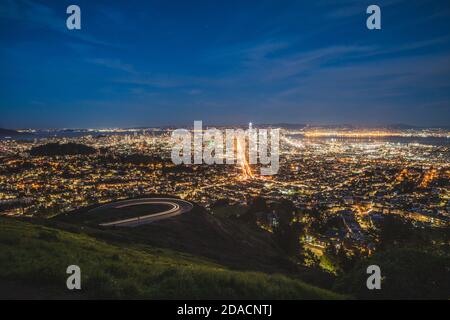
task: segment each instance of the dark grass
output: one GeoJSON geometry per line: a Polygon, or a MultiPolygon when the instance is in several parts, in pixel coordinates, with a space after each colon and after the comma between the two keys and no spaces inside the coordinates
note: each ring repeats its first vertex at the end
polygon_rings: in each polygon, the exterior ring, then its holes
{"type": "MultiPolygon", "coordinates": [[[[66,267],[72,264],[79,265],[82,271],[82,291],[74,294],[74,298],[135,299],[141,298],[148,299],[337,299],[345,297],[281,275],[270,275],[259,272],[232,271],[224,267],[190,255],[177,253],[170,250],[145,246],[136,246],[100,241],[80,232],[73,233],[39,225],[7,218],[0,218],[0,280],[17,283],[41,290],[42,296],[47,296],[51,292],[53,298],[66,297],[71,294],[66,288],[66,267]]],[[[12,295],[20,297],[20,292],[13,292],[12,295]]],[[[16,290],[21,290],[19,285],[16,290]]]]}
{"type": "Polygon", "coordinates": [[[123,208],[98,208],[93,210],[88,214],[85,215],[84,223],[97,224],[116,221],[118,220],[125,219],[154,214],[165,211],[172,207],[168,205],[156,204],[142,204],[140,205],[136,205],[130,206],[123,208]]]}

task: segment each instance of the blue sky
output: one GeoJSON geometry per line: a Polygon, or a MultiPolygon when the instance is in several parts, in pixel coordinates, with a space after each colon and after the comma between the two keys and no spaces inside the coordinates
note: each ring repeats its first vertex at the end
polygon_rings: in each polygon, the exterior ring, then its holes
{"type": "Polygon", "coordinates": [[[398,0],[372,1],[341,0],[291,1],[202,1],[198,0],[162,1],[71,1],[1,0],[0,8],[0,127],[16,128],[73,127],[120,127],[191,124],[194,119],[210,124],[263,123],[304,123],[319,124],[348,123],[373,125],[399,123],[427,126],[450,125],[450,1],[402,1],[398,0]],[[379,4],[382,14],[382,30],[371,31],[366,28],[366,9],[369,4],[379,4]],[[71,4],[80,5],[82,29],[69,31],[66,27],[66,7],[71,4]]]}

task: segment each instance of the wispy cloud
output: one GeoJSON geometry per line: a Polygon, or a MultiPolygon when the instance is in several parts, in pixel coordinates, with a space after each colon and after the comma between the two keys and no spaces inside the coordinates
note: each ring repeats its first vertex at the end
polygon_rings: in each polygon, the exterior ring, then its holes
{"type": "Polygon", "coordinates": [[[95,37],[88,33],[83,29],[76,32],[72,32],[67,29],[66,25],[65,14],[58,14],[50,7],[40,3],[30,0],[2,0],[0,3],[0,18],[7,20],[7,19],[24,21],[34,27],[38,26],[64,35],[93,45],[113,46],[117,46],[117,45],[95,37]]]}
{"type": "MultiPolygon", "coordinates": [[[[433,68],[433,73],[426,73],[431,66],[428,62],[426,57],[414,57],[414,63],[408,63],[407,67],[399,68],[412,59],[397,59],[395,63],[391,63],[392,59],[382,58],[386,62],[376,61],[365,62],[364,57],[373,56],[381,56],[391,53],[405,52],[436,45],[449,39],[444,37],[424,41],[402,44],[390,47],[381,47],[374,45],[331,46],[318,48],[313,50],[294,53],[290,50],[283,51],[290,48],[288,44],[276,42],[266,42],[252,46],[225,48],[216,51],[210,55],[207,63],[220,64],[222,60],[227,61],[232,58],[234,66],[239,66],[222,75],[184,76],[177,73],[157,74],[151,74],[144,72],[135,72],[132,66],[116,61],[99,61],[97,63],[129,72],[128,76],[115,79],[116,82],[152,88],[174,89],[179,88],[187,92],[185,88],[196,88],[204,91],[210,89],[230,91],[234,91],[250,87],[257,87],[264,91],[266,87],[271,92],[278,92],[280,97],[301,92],[307,92],[310,87],[308,83],[315,83],[317,78],[334,79],[340,83],[333,83],[325,80],[324,85],[339,87],[343,81],[355,83],[352,89],[356,90],[363,85],[368,90],[375,84],[377,79],[386,84],[392,85],[396,82],[404,84],[410,82],[413,86],[421,76],[429,79],[433,76],[432,86],[440,85],[435,82],[439,69],[433,68]],[[367,78],[373,79],[373,84],[367,83],[367,78]],[[419,75],[412,79],[411,72],[419,75]],[[362,82],[358,86],[355,79],[362,82]],[[378,70],[380,65],[387,66],[378,70]],[[421,69],[421,65],[428,66],[421,69]]],[[[379,92],[379,96],[402,95],[402,91],[393,92],[399,88],[393,86],[391,90],[379,92]]],[[[441,67],[445,75],[448,71],[441,67]]],[[[426,81],[420,84],[426,86],[426,81]]]]}
{"type": "Polygon", "coordinates": [[[124,63],[119,59],[98,58],[94,58],[96,59],[88,59],[86,60],[87,62],[102,66],[110,69],[117,70],[127,73],[132,74],[136,74],[136,72],[134,68],[131,64],[124,63]]]}
{"type": "Polygon", "coordinates": [[[362,0],[320,0],[316,2],[320,6],[328,9],[326,15],[329,18],[343,19],[358,15],[362,15],[366,14],[366,8],[370,5],[374,4],[378,5],[383,8],[387,8],[388,7],[406,1],[404,0],[379,0],[374,3],[374,1],[362,0]]]}

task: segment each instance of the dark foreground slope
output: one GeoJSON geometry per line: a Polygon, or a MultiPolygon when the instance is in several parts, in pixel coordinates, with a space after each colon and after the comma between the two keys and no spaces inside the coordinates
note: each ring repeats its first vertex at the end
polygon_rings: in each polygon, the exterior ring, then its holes
{"type": "Polygon", "coordinates": [[[342,298],[342,296],[309,285],[282,275],[270,275],[258,272],[233,271],[218,264],[190,255],[146,245],[139,245],[117,241],[100,240],[83,232],[76,228],[71,232],[38,224],[0,217],[0,298],[114,298],[185,299],[252,298],[262,299],[266,298],[287,299],[327,299],[342,298]],[[82,291],[75,293],[66,290],[66,267],[72,264],[80,266],[82,275],[82,291]]]}
{"type": "MultiPolygon", "coordinates": [[[[192,211],[175,217],[132,228],[122,227],[99,227],[99,217],[95,213],[88,210],[77,211],[71,214],[58,216],[52,221],[59,227],[58,223],[69,223],[76,226],[84,226],[84,231],[98,238],[123,242],[136,243],[166,248],[193,255],[198,256],[233,269],[269,272],[287,272],[292,271],[293,266],[282,251],[276,246],[270,234],[260,228],[248,225],[240,221],[215,217],[210,214],[202,207],[196,205],[192,211]]],[[[108,221],[113,220],[112,216],[104,213],[99,213],[105,216],[108,221]]]]}

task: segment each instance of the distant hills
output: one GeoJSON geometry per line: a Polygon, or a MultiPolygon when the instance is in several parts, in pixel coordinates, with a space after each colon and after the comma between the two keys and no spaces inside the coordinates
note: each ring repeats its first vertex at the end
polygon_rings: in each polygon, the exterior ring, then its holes
{"type": "Polygon", "coordinates": [[[273,124],[267,124],[255,125],[256,127],[263,128],[269,128],[273,127],[277,128],[277,127],[286,129],[295,130],[303,129],[304,128],[308,126],[305,124],[284,123],[275,123],[273,124]]]}
{"type": "Polygon", "coordinates": [[[15,136],[23,134],[19,132],[14,130],[8,129],[0,128],[0,136],[15,136]]]}
{"type": "Polygon", "coordinates": [[[53,156],[76,155],[88,155],[93,154],[97,152],[97,150],[91,147],[82,144],[70,143],[63,144],[57,143],[50,143],[35,147],[30,150],[30,155],[35,156],[53,156]]]}
{"type": "MultiPolygon", "coordinates": [[[[347,124],[318,124],[296,123],[253,123],[254,127],[259,128],[281,128],[291,130],[299,130],[311,128],[336,129],[379,129],[402,130],[412,130],[435,129],[450,129],[450,125],[432,126],[421,126],[399,123],[379,125],[369,125],[347,124]]],[[[163,130],[181,128],[192,128],[192,122],[191,124],[170,126],[135,127],[128,127],[120,128],[127,130],[163,130]]],[[[91,129],[72,128],[74,129],[60,128],[62,129],[41,130],[37,129],[35,133],[39,134],[41,132],[58,132],[62,133],[85,132],[90,132],[91,129]]],[[[0,137],[11,136],[18,136],[28,134],[11,129],[0,128],[0,137]]],[[[230,125],[211,124],[203,123],[204,128],[212,127],[221,128],[229,128],[233,127],[246,129],[250,124],[230,125]]]]}
{"type": "Polygon", "coordinates": [[[449,129],[450,126],[418,126],[400,123],[393,124],[377,125],[367,125],[345,124],[316,125],[302,124],[298,124],[276,123],[278,124],[264,125],[257,125],[257,127],[269,127],[267,126],[278,127],[288,129],[318,128],[335,129],[381,129],[381,128],[393,130],[410,130],[433,129],[449,129]]]}

